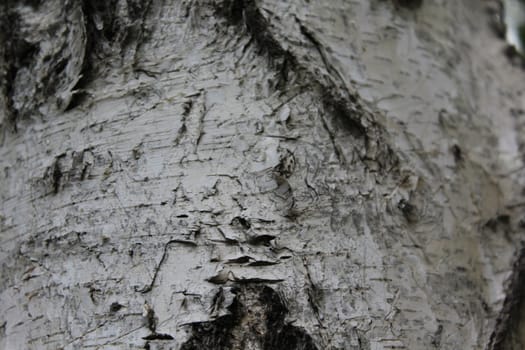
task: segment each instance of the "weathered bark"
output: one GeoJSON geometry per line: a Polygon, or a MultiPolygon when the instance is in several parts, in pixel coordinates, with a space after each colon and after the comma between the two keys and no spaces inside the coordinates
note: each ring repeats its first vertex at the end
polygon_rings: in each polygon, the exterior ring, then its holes
{"type": "Polygon", "coordinates": [[[522,349],[525,343],[525,298],[521,287],[525,282],[523,129],[524,124],[523,71],[503,54],[505,43],[495,35],[491,23],[493,1],[267,0],[138,1],[27,0],[3,2],[2,17],[0,193],[0,349],[112,348],[117,349],[522,349]]]}

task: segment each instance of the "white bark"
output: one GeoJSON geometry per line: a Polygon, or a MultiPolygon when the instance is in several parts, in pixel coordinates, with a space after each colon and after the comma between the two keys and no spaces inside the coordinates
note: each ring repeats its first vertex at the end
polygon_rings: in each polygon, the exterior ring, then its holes
{"type": "Polygon", "coordinates": [[[0,150],[0,348],[5,349],[427,349],[520,349],[524,342],[523,296],[519,287],[525,279],[523,220],[523,70],[503,55],[504,42],[493,34],[487,9],[495,2],[426,0],[419,6],[405,6],[412,1],[351,0],[309,1],[296,0],[104,1],[46,0],[3,4],[2,117],[2,146],[0,150]]]}

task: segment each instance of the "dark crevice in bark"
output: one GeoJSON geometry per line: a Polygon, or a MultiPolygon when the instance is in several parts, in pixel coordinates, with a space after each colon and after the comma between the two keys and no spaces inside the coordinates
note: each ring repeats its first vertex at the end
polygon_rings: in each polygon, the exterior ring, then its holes
{"type": "Polygon", "coordinates": [[[65,2],[63,7],[51,13],[45,13],[46,28],[33,20],[34,16],[50,10],[40,6],[43,2],[34,0],[21,2],[7,1],[3,4],[0,17],[2,37],[0,44],[4,49],[0,66],[1,87],[4,103],[3,110],[6,116],[7,123],[15,133],[21,121],[30,117],[42,115],[42,107],[52,107],[51,111],[57,110],[62,111],[66,109],[70,96],[70,84],[79,78],[76,67],[82,59],[78,53],[83,50],[83,25],[77,21],[78,2],[74,1],[65,2]]]}
{"type": "Polygon", "coordinates": [[[95,159],[90,147],[78,152],[74,152],[68,151],[55,157],[54,161],[46,170],[42,179],[42,183],[44,184],[44,193],[50,193],[57,194],[65,186],[70,183],[83,181],[89,177],[90,171],[94,165],[95,159]]]}
{"type": "Polygon", "coordinates": [[[251,225],[250,220],[246,218],[238,216],[236,216],[231,220],[230,225],[235,226],[239,226],[246,230],[250,229],[251,225]]]}
{"type": "Polygon", "coordinates": [[[214,321],[191,323],[192,337],[182,345],[181,350],[198,350],[202,349],[217,350],[239,350],[249,348],[257,348],[265,350],[313,350],[317,349],[311,337],[301,328],[292,325],[285,322],[285,317],[288,311],[282,299],[276,291],[267,286],[245,285],[234,289],[236,296],[228,308],[229,314],[218,318],[214,321]]]}
{"type": "MultiPolygon", "coordinates": [[[[126,50],[134,46],[134,50],[137,51],[145,38],[146,29],[144,23],[152,1],[126,0],[127,12],[123,14],[118,12],[119,0],[82,0],[82,7],[86,32],[86,47],[80,79],[73,89],[76,93],[65,110],[71,110],[82,104],[88,96],[84,90],[95,77],[101,74],[107,63],[107,59],[118,53],[123,57],[126,50]]],[[[136,51],[132,63],[134,69],[136,64],[136,51]]]]}
{"type": "Polygon", "coordinates": [[[58,160],[57,159],[54,163],[52,174],[52,181],[53,193],[56,194],[59,192],[60,187],[60,183],[63,176],[58,160]]]}
{"type": "Polygon", "coordinates": [[[282,63],[288,59],[292,65],[296,65],[297,61],[290,53],[286,51],[270,32],[268,29],[269,24],[261,12],[254,0],[226,0],[219,5],[217,9],[219,14],[223,16],[233,25],[244,25],[263,53],[267,54],[270,60],[276,59],[282,63]]]}
{"type": "MultiPolygon", "coordinates": [[[[285,89],[291,73],[301,77],[303,81],[307,81],[312,90],[319,96],[325,111],[332,115],[335,122],[348,134],[354,138],[360,139],[364,149],[370,147],[379,149],[374,155],[362,157],[361,161],[370,160],[377,161],[381,170],[389,171],[396,166],[399,160],[389,145],[385,143],[386,134],[370,113],[366,111],[357,93],[349,91],[339,73],[329,62],[319,41],[312,32],[298,20],[301,32],[314,46],[319,53],[330,76],[326,80],[326,77],[317,77],[301,64],[293,53],[283,48],[280,42],[271,32],[270,25],[255,0],[224,0],[217,4],[216,9],[217,13],[225,18],[230,25],[241,26],[246,30],[258,47],[260,52],[268,57],[270,66],[278,72],[279,78],[276,87],[281,90],[285,89]]],[[[337,141],[338,135],[325,119],[323,123],[331,139],[337,158],[342,163],[346,162],[341,152],[338,148],[337,141]]]]}
{"type": "Polygon", "coordinates": [[[411,9],[416,9],[420,7],[422,5],[423,1],[424,0],[393,0],[395,4],[401,7],[405,7],[411,9]]]}
{"type": "Polygon", "coordinates": [[[500,314],[497,319],[495,329],[491,336],[489,350],[501,350],[512,349],[513,338],[520,333],[520,328],[525,321],[525,316],[520,313],[524,305],[525,301],[525,246],[523,241],[517,257],[514,263],[512,273],[508,281],[507,293],[500,314]]]}
{"type": "Polygon", "coordinates": [[[0,45],[3,49],[3,52],[0,63],[0,92],[3,96],[4,100],[4,104],[3,108],[5,112],[7,124],[16,132],[17,128],[16,122],[19,112],[14,106],[14,99],[13,101],[15,79],[18,69],[31,64],[33,56],[38,52],[39,46],[28,42],[20,36],[20,15],[14,11],[15,1],[7,0],[1,5],[0,24],[0,45]]]}

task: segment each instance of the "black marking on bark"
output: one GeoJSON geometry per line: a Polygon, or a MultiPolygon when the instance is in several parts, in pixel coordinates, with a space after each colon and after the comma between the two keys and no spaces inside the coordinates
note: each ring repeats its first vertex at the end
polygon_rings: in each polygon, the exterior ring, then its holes
{"type": "Polygon", "coordinates": [[[52,183],[53,193],[56,194],[59,192],[60,186],[60,182],[62,178],[63,174],[60,168],[60,165],[58,159],[54,161],[52,176],[52,183]]]}
{"type": "Polygon", "coordinates": [[[493,231],[496,231],[498,227],[502,227],[504,229],[509,229],[510,227],[510,216],[506,214],[500,214],[490,219],[483,225],[493,231]]]}
{"type": "Polygon", "coordinates": [[[275,169],[277,173],[285,178],[289,178],[293,173],[295,169],[296,165],[296,160],[293,152],[287,149],[279,149],[279,163],[275,169]]]}
{"type": "Polygon", "coordinates": [[[255,245],[260,245],[269,246],[271,241],[275,239],[276,237],[277,236],[266,234],[262,234],[264,235],[257,235],[250,237],[247,241],[248,244],[255,245]]]}
{"type": "Polygon", "coordinates": [[[456,144],[455,144],[451,147],[451,151],[453,155],[456,164],[457,164],[461,163],[463,160],[463,156],[461,148],[456,144]]]}
{"type": "Polygon", "coordinates": [[[284,282],[284,279],[277,279],[257,278],[246,278],[233,276],[234,283],[235,282],[239,284],[274,284],[284,282]]]}
{"type": "Polygon", "coordinates": [[[94,156],[90,148],[87,148],[79,152],[73,152],[69,151],[60,155],[56,156],[53,162],[46,170],[43,177],[43,181],[46,193],[52,192],[51,193],[56,194],[69,183],[76,181],[83,181],[89,176],[89,172],[94,163],[94,156]]]}
{"type": "Polygon", "coordinates": [[[193,100],[189,99],[183,103],[183,114],[184,116],[188,116],[191,111],[191,110],[193,106],[193,100]]]}
{"type": "Polygon", "coordinates": [[[236,216],[231,220],[230,225],[235,226],[241,226],[242,228],[246,230],[250,229],[251,225],[250,220],[246,218],[238,216],[236,216]]]}
{"type": "Polygon", "coordinates": [[[246,348],[246,344],[256,344],[257,348],[265,350],[313,350],[317,349],[311,337],[304,329],[285,323],[285,318],[288,311],[285,303],[276,291],[267,286],[252,286],[248,285],[233,289],[236,296],[228,308],[229,314],[212,321],[190,323],[192,337],[181,346],[181,350],[198,350],[202,349],[217,350],[240,350],[246,348]]]}
{"type": "Polygon", "coordinates": [[[279,262],[277,261],[258,260],[257,260],[254,261],[249,263],[248,266],[269,266],[279,264],[279,262]]]}
{"type": "Polygon", "coordinates": [[[102,294],[102,290],[93,286],[89,285],[89,293],[90,299],[95,305],[98,304],[97,298],[97,294],[102,294]]]}
{"type": "Polygon", "coordinates": [[[525,316],[519,313],[525,302],[525,242],[521,242],[521,246],[516,259],[513,265],[512,273],[507,282],[506,295],[503,306],[497,319],[495,327],[490,339],[489,350],[503,350],[509,348],[507,345],[515,334],[518,334],[520,325],[525,321],[525,316]]]}
{"type": "Polygon", "coordinates": [[[440,324],[437,329],[432,338],[431,344],[435,347],[438,348],[440,348],[443,330],[443,326],[440,324]]]}
{"type": "Polygon", "coordinates": [[[398,208],[402,213],[408,222],[415,222],[417,219],[417,210],[415,206],[405,199],[401,199],[398,203],[397,206],[398,208]]]}
{"type": "Polygon", "coordinates": [[[205,132],[204,131],[204,121],[208,110],[207,110],[205,102],[203,100],[202,107],[203,105],[203,109],[199,115],[197,131],[198,133],[197,138],[195,142],[195,147],[194,152],[196,153],[201,140],[205,132]]]}
{"type": "Polygon", "coordinates": [[[241,257],[230,259],[229,259],[224,263],[229,264],[244,264],[249,263],[252,258],[249,256],[241,256],[241,257]]]}
{"type": "Polygon", "coordinates": [[[147,336],[141,338],[143,339],[146,340],[173,340],[174,338],[174,337],[168,334],[160,333],[153,333],[147,336]]]}
{"type": "Polygon", "coordinates": [[[110,311],[111,313],[115,313],[119,311],[119,310],[123,308],[123,304],[122,306],[121,304],[117,302],[113,302],[110,306],[110,311]]]}

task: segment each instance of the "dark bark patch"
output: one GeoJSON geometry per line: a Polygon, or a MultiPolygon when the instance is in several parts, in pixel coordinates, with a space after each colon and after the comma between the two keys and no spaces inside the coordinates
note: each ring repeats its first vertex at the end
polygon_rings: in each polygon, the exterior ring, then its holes
{"type": "Polygon", "coordinates": [[[346,131],[355,138],[363,138],[367,135],[366,128],[361,124],[359,115],[361,114],[357,110],[353,110],[350,105],[341,100],[335,99],[331,94],[326,94],[323,99],[324,104],[326,109],[335,117],[336,121],[342,129],[346,131]]]}
{"type": "Polygon", "coordinates": [[[490,230],[495,231],[499,228],[501,228],[505,230],[509,229],[510,223],[510,216],[506,214],[501,214],[497,216],[490,219],[485,223],[485,227],[489,228],[490,230]]]}
{"type": "Polygon", "coordinates": [[[288,312],[284,302],[277,292],[268,286],[252,286],[248,285],[237,288],[234,292],[236,296],[228,308],[229,314],[209,322],[190,323],[192,334],[191,338],[182,345],[181,350],[198,350],[202,349],[217,350],[239,350],[254,347],[265,350],[313,350],[317,349],[311,337],[304,329],[285,323],[285,317],[288,312]]]}
{"type": "Polygon", "coordinates": [[[451,147],[451,151],[453,155],[456,164],[457,164],[461,163],[463,159],[463,154],[461,148],[456,144],[455,144],[451,147]]]}
{"type": "Polygon", "coordinates": [[[230,225],[234,226],[238,226],[243,228],[243,229],[247,230],[251,228],[251,224],[249,219],[238,216],[232,219],[230,225]]]}
{"type": "Polygon", "coordinates": [[[0,78],[1,92],[4,97],[4,104],[2,108],[7,117],[7,122],[15,132],[20,122],[30,116],[40,115],[47,110],[60,112],[66,109],[72,96],[71,88],[79,79],[85,47],[85,34],[84,27],[80,20],[82,13],[77,2],[66,2],[60,11],[49,13],[38,13],[47,9],[40,6],[40,1],[27,1],[23,2],[7,1],[2,5],[0,13],[0,46],[4,48],[0,65],[0,78]],[[43,18],[45,25],[40,22],[36,22],[32,19],[39,15],[43,18]]]}
{"type": "Polygon", "coordinates": [[[260,245],[269,246],[271,241],[275,239],[276,237],[272,235],[264,234],[262,235],[257,235],[250,237],[247,241],[248,244],[255,245],[260,245]]]}
{"type": "Polygon", "coordinates": [[[412,204],[408,201],[404,199],[401,199],[398,203],[397,207],[402,213],[408,222],[415,222],[417,219],[418,214],[417,213],[417,208],[412,204]]]}
{"type": "Polygon", "coordinates": [[[276,168],[277,173],[285,178],[289,178],[293,173],[295,169],[296,165],[296,160],[293,152],[287,149],[279,149],[280,157],[279,163],[276,168]]]}
{"type": "Polygon", "coordinates": [[[123,308],[123,304],[122,306],[121,304],[117,302],[113,302],[110,306],[110,311],[111,313],[115,313],[119,311],[119,310],[123,308]]]}
{"type": "Polygon", "coordinates": [[[46,169],[43,179],[44,186],[47,187],[46,192],[50,192],[56,194],[69,183],[77,182],[86,180],[89,177],[91,168],[94,166],[94,156],[90,149],[85,149],[79,152],[68,152],[56,156],[51,166],[46,169]]]}
{"type": "Polygon", "coordinates": [[[513,267],[512,273],[508,281],[506,296],[500,313],[496,321],[496,324],[490,340],[489,349],[494,350],[515,349],[512,345],[517,337],[525,322],[525,315],[521,313],[525,302],[525,247],[523,241],[513,267]]]}
{"type": "Polygon", "coordinates": [[[60,168],[59,161],[55,160],[53,167],[52,178],[52,183],[53,193],[56,194],[59,192],[60,184],[60,182],[63,176],[63,174],[60,168]]]}
{"type": "Polygon", "coordinates": [[[394,3],[398,6],[407,8],[412,9],[416,9],[420,7],[422,5],[423,1],[424,0],[394,0],[394,3]]]}
{"type": "Polygon", "coordinates": [[[27,42],[20,33],[20,24],[21,20],[19,14],[13,10],[14,4],[10,1],[6,1],[2,6],[0,13],[0,29],[2,33],[0,36],[0,46],[2,46],[2,59],[0,67],[0,91],[5,97],[5,104],[3,107],[7,118],[7,122],[16,132],[16,120],[18,115],[18,111],[14,106],[15,83],[17,71],[21,68],[29,66],[33,60],[33,56],[38,52],[39,46],[35,44],[27,42]]]}
{"type": "Polygon", "coordinates": [[[440,324],[437,329],[432,338],[431,344],[436,348],[440,348],[441,344],[441,341],[443,333],[443,326],[440,324]]]}

